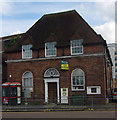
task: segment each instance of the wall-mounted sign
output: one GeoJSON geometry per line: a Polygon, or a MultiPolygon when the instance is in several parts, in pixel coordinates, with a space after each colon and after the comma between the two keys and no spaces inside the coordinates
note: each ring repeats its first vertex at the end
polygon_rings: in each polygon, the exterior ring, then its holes
{"type": "Polygon", "coordinates": [[[61,88],[61,103],[65,103],[68,104],[68,88],[61,88]]]}
{"type": "Polygon", "coordinates": [[[69,70],[69,66],[68,61],[61,61],[61,69],[64,70],[69,70]]]}

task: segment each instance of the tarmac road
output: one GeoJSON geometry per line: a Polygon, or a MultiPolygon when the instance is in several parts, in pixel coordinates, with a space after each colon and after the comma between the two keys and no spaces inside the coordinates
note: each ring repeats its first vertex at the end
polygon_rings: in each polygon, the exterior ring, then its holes
{"type": "Polygon", "coordinates": [[[70,112],[3,112],[2,114],[2,118],[115,118],[115,111],[74,111],[70,112]]]}

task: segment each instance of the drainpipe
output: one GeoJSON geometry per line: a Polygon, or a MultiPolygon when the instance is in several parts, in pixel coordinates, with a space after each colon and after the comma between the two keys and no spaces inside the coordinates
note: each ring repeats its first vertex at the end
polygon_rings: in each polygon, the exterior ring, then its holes
{"type": "Polygon", "coordinates": [[[113,81],[112,76],[112,67],[110,67],[110,72],[111,70],[110,75],[110,91],[112,96],[112,84],[113,86],[112,81],[113,83],[112,79],[113,81]]]}
{"type": "Polygon", "coordinates": [[[107,75],[106,62],[106,46],[104,46],[104,56],[105,68],[105,73],[106,85],[106,98],[107,96],[107,75]]]}

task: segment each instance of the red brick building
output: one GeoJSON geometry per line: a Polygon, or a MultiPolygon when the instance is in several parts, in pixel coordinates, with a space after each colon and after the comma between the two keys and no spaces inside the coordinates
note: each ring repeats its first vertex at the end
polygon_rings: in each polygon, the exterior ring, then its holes
{"type": "Polygon", "coordinates": [[[0,38],[0,54],[2,57],[1,56],[2,60],[2,70],[1,68],[2,72],[2,83],[6,82],[7,80],[7,64],[5,62],[7,59],[7,57],[5,53],[4,52],[6,48],[12,39],[17,38],[15,37],[20,36],[20,37],[24,34],[14,34],[16,35],[12,35],[3,37],[0,38]]]}
{"type": "Polygon", "coordinates": [[[54,97],[58,99],[55,102],[68,103],[67,99],[65,100],[60,100],[66,96],[80,95],[89,96],[105,97],[104,98],[108,97],[111,93],[111,82],[112,78],[111,71],[112,64],[109,52],[107,46],[106,41],[91,28],[77,12],[74,9],[73,11],[61,12],[62,13],[49,14],[45,15],[32,26],[15,44],[6,51],[7,55],[7,80],[13,82],[18,82],[22,83],[22,95],[27,98],[44,98],[45,102],[49,102],[49,99],[54,97]]]}

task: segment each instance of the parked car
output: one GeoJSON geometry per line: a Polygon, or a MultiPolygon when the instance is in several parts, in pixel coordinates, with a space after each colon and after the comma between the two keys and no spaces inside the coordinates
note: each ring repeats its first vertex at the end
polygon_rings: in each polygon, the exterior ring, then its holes
{"type": "Polygon", "coordinates": [[[114,102],[117,102],[117,88],[114,88],[113,92],[112,90],[112,98],[114,102]]]}

